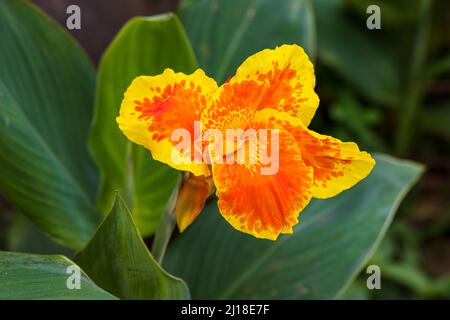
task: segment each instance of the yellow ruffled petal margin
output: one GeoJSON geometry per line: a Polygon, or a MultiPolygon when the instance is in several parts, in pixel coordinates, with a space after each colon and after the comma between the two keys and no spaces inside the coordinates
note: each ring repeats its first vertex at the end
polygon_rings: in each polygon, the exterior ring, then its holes
{"type": "Polygon", "coordinates": [[[359,150],[358,146],[352,142],[343,142],[338,139],[332,137],[319,134],[311,130],[307,129],[301,120],[283,112],[278,112],[271,110],[260,110],[255,115],[255,119],[279,124],[285,129],[290,132],[297,142],[302,155],[303,161],[314,170],[313,197],[318,198],[328,198],[336,195],[345,190],[350,188],[367,176],[371,171],[375,165],[375,161],[369,153],[359,150]]]}
{"type": "Polygon", "coordinates": [[[196,150],[195,146],[198,146],[198,142],[194,140],[196,135],[194,125],[196,121],[200,121],[203,110],[210,102],[211,94],[217,90],[216,82],[199,69],[189,75],[178,73],[166,68],[162,74],[155,76],[138,76],[131,84],[125,94],[117,121],[119,127],[129,140],[145,147],[150,150],[154,159],[167,164],[176,169],[190,172],[197,176],[210,176],[210,171],[206,163],[195,163],[194,157],[201,157],[201,150],[196,150]],[[181,128],[186,129],[192,138],[190,150],[177,150],[178,142],[172,139],[173,132],[181,128]]]}
{"type": "MultiPolygon", "coordinates": [[[[309,202],[311,198],[313,178],[312,168],[305,165],[301,157],[300,151],[293,137],[286,130],[278,130],[279,155],[278,168],[275,174],[263,175],[261,169],[268,166],[260,161],[230,164],[212,164],[214,182],[217,189],[216,194],[219,199],[218,206],[223,217],[236,229],[259,238],[274,240],[282,233],[293,233],[292,227],[298,223],[298,215],[309,202]]],[[[252,124],[255,130],[268,128],[267,123],[256,123],[252,124]]],[[[271,146],[269,141],[268,150],[271,146]]]]}
{"type": "Polygon", "coordinates": [[[269,88],[262,98],[258,109],[263,109],[268,108],[287,113],[302,120],[305,125],[309,125],[314,115],[319,104],[319,99],[314,90],[315,84],[315,78],[313,65],[303,49],[297,45],[283,45],[274,49],[265,49],[251,56],[244,61],[237,70],[236,75],[232,78],[230,82],[248,80],[253,80],[261,82],[269,81],[269,88]]]}

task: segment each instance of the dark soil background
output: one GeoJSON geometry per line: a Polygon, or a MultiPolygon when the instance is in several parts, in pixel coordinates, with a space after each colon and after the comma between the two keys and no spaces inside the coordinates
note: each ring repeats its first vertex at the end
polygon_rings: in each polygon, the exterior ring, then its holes
{"type": "Polygon", "coordinates": [[[66,8],[70,5],[74,4],[79,6],[81,10],[81,17],[82,25],[80,30],[71,30],[69,31],[79,42],[89,55],[93,61],[97,64],[103,52],[116,34],[125,23],[129,19],[136,16],[147,16],[174,11],[179,0],[75,0],[33,0],[33,2],[40,7],[65,27],[67,17],[66,8]]]}

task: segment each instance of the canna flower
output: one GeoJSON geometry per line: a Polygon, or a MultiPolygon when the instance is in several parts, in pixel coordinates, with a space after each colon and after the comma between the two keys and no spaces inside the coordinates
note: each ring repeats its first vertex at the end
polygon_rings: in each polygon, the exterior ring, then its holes
{"type": "Polygon", "coordinates": [[[251,56],[244,61],[230,80],[219,86],[200,69],[188,75],[167,69],[162,74],[155,76],[138,76],[131,84],[125,94],[117,121],[120,128],[128,139],[147,148],[155,159],[179,170],[189,172],[189,177],[181,189],[176,208],[178,225],[181,231],[194,221],[202,209],[207,198],[215,187],[220,214],[236,229],[256,237],[275,240],[280,234],[291,233],[300,213],[312,198],[330,198],[353,186],[369,174],[375,163],[374,159],[352,142],[343,142],[335,138],[317,133],[308,128],[320,101],[314,90],[315,78],[313,66],[303,49],[296,45],[283,45],[272,50],[266,49],[251,56]],[[271,155],[277,153],[275,170],[262,171],[273,165],[264,160],[261,152],[244,152],[239,161],[235,161],[240,151],[250,150],[253,145],[271,155]],[[251,128],[254,136],[264,130],[271,130],[277,134],[253,142],[247,133],[251,128]],[[228,129],[238,133],[231,140],[227,135],[228,129]],[[207,132],[219,133],[206,139],[202,135],[207,132]],[[180,143],[186,136],[190,144],[180,143]],[[180,128],[186,135],[175,134],[180,128]],[[220,142],[218,136],[226,137],[220,142]]]}

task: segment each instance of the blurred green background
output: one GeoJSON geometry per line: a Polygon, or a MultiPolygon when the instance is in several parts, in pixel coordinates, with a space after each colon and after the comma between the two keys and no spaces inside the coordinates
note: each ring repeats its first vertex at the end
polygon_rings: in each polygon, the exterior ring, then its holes
{"type": "MultiPolygon", "coordinates": [[[[343,140],[357,141],[362,149],[382,152],[417,161],[426,165],[426,173],[403,202],[388,233],[370,263],[380,265],[382,274],[382,290],[368,291],[365,283],[367,275],[363,273],[348,290],[345,297],[354,299],[435,298],[450,298],[450,187],[448,181],[450,174],[450,7],[450,0],[386,0],[382,1],[362,0],[312,0],[309,34],[315,37],[306,44],[299,43],[308,48],[316,67],[317,88],[321,101],[318,112],[311,126],[317,131],[331,134],[343,140]],[[381,30],[370,30],[366,28],[367,6],[375,4],[381,8],[381,30]]],[[[70,31],[88,53],[95,64],[121,26],[133,16],[144,16],[177,10],[178,0],[130,0],[126,1],[86,0],[35,0],[34,2],[63,25],[67,17],[66,9],[69,4],[78,4],[82,11],[82,29],[70,31]]],[[[45,253],[58,251],[70,257],[72,253],[49,240],[0,198],[0,249],[45,253]]],[[[267,30],[262,24],[263,36],[275,37],[291,30],[267,30]]],[[[284,19],[298,19],[300,26],[304,17],[292,14],[284,19]]],[[[261,23],[272,18],[269,10],[261,23]]],[[[197,55],[203,54],[194,44],[197,55]]]]}

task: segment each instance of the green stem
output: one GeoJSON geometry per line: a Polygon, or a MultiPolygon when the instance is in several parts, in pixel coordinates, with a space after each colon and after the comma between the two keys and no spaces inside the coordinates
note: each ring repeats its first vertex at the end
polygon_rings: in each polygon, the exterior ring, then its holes
{"type": "Polygon", "coordinates": [[[431,14],[432,0],[422,0],[420,6],[420,13],[418,27],[415,40],[409,73],[409,81],[404,100],[404,107],[402,107],[398,116],[399,122],[399,126],[396,137],[396,152],[398,156],[404,156],[409,150],[412,139],[412,135],[417,128],[415,124],[416,116],[423,97],[425,93],[425,84],[423,81],[423,72],[426,58],[430,25],[430,18],[431,14]]]}
{"type": "Polygon", "coordinates": [[[176,186],[173,191],[167,203],[165,210],[160,219],[160,221],[156,230],[154,240],[151,251],[154,257],[158,262],[161,266],[170,238],[176,225],[176,203],[178,196],[182,183],[182,179],[181,175],[179,175],[176,186]]]}

